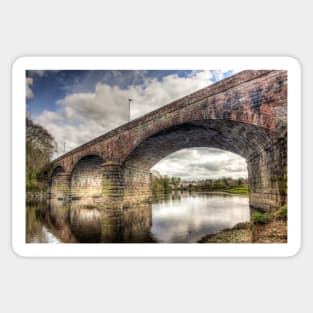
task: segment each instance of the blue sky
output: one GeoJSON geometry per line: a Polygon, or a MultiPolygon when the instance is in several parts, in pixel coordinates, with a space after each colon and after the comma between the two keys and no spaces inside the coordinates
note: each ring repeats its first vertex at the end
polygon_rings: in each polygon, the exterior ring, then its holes
{"type": "MultiPolygon", "coordinates": [[[[195,73],[201,71],[181,70],[177,71],[165,70],[132,71],[126,70],[116,71],[94,70],[90,71],[82,70],[45,71],[34,71],[28,70],[25,75],[33,80],[31,88],[34,97],[27,99],[28,109],[33,116],[37,116],[44,110],[48,110],[55,111],[59,109],[57,101],[63,98],[68,94],[86,92],[93,92],[97,84],[102,83],[111,86],[117,86],[122,89],[126,89],[132,85],[142,85],[146,79],[156,79],[161,82],[164,77],[171,75],[176,75],[179,77],[192,77],[195,73]]],[[[232,71],[210,70],[212,76],[208,83],[216,82],[222,78],[232,75],[232,71]]]]}
{"type": "MultiPolygon", "coordinates": [[[[100,70],[61,70],[57,71],[39,70],[33,71],[29,69],[26,73],[26,98],[27,110],[35,121],[44,127],[53,135],[56,140],[58,147],[55,157],[113,129],[127,122],[129,118],[128,111],[128,98],[133,99],[130,119],[134,119],[144,114],[161,107],[175,100],[234,74],[233,70],[181,70],[177,71],[167,70],[116,70],[112,71],[100,70]]],[[[218,155],[217,151],[201,149],[191,149],[190,151],[178,153],[176,157],[170,156],[161,161],[154,169],[159,171],[163,174],[174,174],[185,179],[203,179],[208,175],[212,177],[225,176],[225,172],[216,170],[209,173],[203,166],[204,162],[210,162],[207,155],[218,155]],[[176,162],[172,162],[178,158],[181,158],[180,168],[175,167],[176,162]],[[188,171],[188,166],[193,162],[191,174],[185,175],[188,171]],[[199,171],[196,170],[195,162],[199,163],[199,171]]],[[[214,159],[218,168],[218,159],[223,160],[224,166],[230,159],[239,171],[232,171],[232,177],[239,177],[246,176],[245,161],[234,159],[233,153],[221,151],[219,157],[214,159]]]]}

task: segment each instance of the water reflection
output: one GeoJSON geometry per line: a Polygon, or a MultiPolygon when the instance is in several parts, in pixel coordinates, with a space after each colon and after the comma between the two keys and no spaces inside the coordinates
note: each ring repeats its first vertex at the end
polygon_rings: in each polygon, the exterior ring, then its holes
{"type": "Polygon", "coordinates": [[[219,194],[201,194],[177,193],[160,196],[153,198],[153,203],[142,203],[135,206],[126,206],[122,209],[107,209],[95,204],[87,205],[78,200],[67,203],[61,200],[54,199],[49,202],[31,203],[27,205],[27,216],[26,241],[38,243],[44,242],[55,243],[59,242],[68,243],[116,243],[187,242],[195,242],[204,236],[232,226],[240,222],[248,221],[250,217],[248,199],[247,197],[219,194]]]}
{"type": "Polygon", "coordinates": [[[179,243],[188,242],[196,242],[204,236],[208,234],[215,233],[220,230],[233,227],[236,223],[249,221],[250,214],[248,197],[230,195],[223,193],[217,193],[215,194],[180,194],[164,199],[160,199],[153,206],[153,214],[152,219],[153,223],[151,231],[155,239],[159,242],[175,242],[179,243]]]}

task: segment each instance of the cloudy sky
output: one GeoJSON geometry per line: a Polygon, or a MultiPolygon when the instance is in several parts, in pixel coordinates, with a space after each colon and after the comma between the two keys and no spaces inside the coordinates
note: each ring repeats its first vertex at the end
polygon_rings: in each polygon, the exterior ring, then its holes
{"type": "MultiPolygon", "coordinates": [[[[95,70],[91,71],[69,70],[52,71],[38,70],[34,71],[28,70],[26,74],[26,99],[27,109],[34,121],[46,128],[55,137],[58,147],[55,157],[113,129],[127,122],[129,118],[128,109],[128,98],[133,99],[131,106],[131,120],[171,102],[188,94],[234,74],[233,70],[201,70],[197,71],[185,70],[176,71],[164,70],[113,71],[95,70]]],[[[241,157],[229,152],[211,148],[181,150],[160,161],[153,169],[163,174],[178,176],[186,180],[193,180],[222,177],[247,177],[246,163],[241,157]]]]}

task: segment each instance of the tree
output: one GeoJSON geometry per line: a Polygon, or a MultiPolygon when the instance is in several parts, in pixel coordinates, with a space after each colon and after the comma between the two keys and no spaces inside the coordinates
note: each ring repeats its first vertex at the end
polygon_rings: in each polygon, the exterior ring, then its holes
{"type": "Polygon", "coordinates": [[[44,167],[48,165],[51,159],[52,155],[56,148],[56,144],[54,139],[46,129],[39,125],[34,123],[28,116],[26,119],[26,175],[27,189],[32,189],[38,187],[38,176],[44,167]]]}
{"type": "Polygon", "coordinates": [[[216,180],[215,180],[214,184],[214,188],[217,189],[223,189],[225,188],[225,184],[224,179],[218,179],[216,180]]]}
{"type": "Polygon", "coordinates": [[[163,184],[164,192],[167,193],[171,191],[170,184],[170,177],[166,175],[163,178],[163,184]]]}
{"type": "Polygon", "coordinates": [[[176,189],[178,189],[181,179],[180,177],[172,177],[171,180],[171,184],[175,186],[173,187],[176,189]]]}

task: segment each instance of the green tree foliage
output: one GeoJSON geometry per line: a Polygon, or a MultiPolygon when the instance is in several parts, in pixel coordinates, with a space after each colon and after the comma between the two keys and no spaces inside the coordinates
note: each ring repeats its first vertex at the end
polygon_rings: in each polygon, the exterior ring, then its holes
{"type": "Polygon", "coordinates": [[[217,180],[216,180],[214,185],[215,189],[225,189],[226,185],[225,187],[225,183],[224,179],[219,179],[217,180]]]}
{"type": "Polygon", "coordinates": [[[163,178],[163,188],[165,193],[166,193],[170,192],[172,188],[171,189],[170,182],[171,180],[169,176],[165,175],[163,178]]]}
{"type": "Polygon", "coordinates": [[[53,152],[55,151],[56,145],[54,138],[50,135],[48,131],[41,126],[34,123],[28,116],[26,119],[26,187],[28,191],[37,190],[41,190],[43,186],[39,179],[40,174],[44,167],[48,165],[51,159],[53,152]]]}
{"type": "Polygon", "coordinates": [[[174,187],[174,189],[178,189],[181,181],[181,178],[179,177],[171,177],[171,183],[174,187]]]}
{"type": "Polygon", "coordinates": [[[152,190],[154,194],[163,193],[168,193],[172,191],[172,190],[176,190],[180,188],[180,183],[181,179],[178,177],[172,177],[166,176],[168,175],[163,176],[155,172],[152,176],[152,190]]]}

